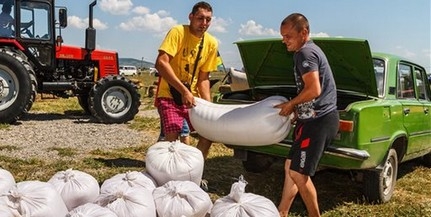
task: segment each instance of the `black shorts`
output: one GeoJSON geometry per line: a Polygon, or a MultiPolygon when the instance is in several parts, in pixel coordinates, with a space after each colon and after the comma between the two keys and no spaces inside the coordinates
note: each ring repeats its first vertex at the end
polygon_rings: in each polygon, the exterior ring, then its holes
{"type": "Polygon", "coordinates": [[[326,115],[317,119],[305,122],[298,122],[294,130],[293,140],[294,140],[293,144],[287,158],[291,160],[291,164],[290,169],[305,175],[312,176],[315,174],[318,164],[326,148],[337,134],[339,126],[339,118],[338,111],[334,110],[326,115]]]}

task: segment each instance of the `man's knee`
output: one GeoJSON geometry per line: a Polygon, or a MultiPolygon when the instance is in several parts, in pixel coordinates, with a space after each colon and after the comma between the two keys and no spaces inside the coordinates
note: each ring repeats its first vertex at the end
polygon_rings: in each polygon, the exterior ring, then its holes
{"type": "Polygon", "coordinates": [[[290,159],[286,159],[285,162],[284,169],[286,174],[290,173],[291,160],[290,159]]]}
{"type": "Polygon", "coordinates": [[[293,170],[289,170],[289,174],[292,179],[294,180],[295,184],[299,186],[304,185],[305,185],[308,180],[309,180],[309,176],[307,175],[305,175],[293,170]]]}
{"type": "Polygon", "coordinates": [[[166,141],[170,141],[170,142],[178,140],[179,134],[180,133],[166,133],[165,135],[165,139],[166,141]]]}

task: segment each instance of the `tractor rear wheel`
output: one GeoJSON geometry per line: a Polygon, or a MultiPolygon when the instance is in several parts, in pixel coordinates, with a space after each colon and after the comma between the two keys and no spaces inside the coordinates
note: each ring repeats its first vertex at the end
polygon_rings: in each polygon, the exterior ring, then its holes
{"type": "Polygon", "coordinates": [[[26,60],[25,56],[10,50],[5,50],[5,52],[0,52],[0,123],[14,123],[31,108],[36,96],[36,82],[33,70],[26,60]]]}
{"type": "Polygon", "coordinates": [[[91,114],[101,122],[110,124],[113,123],[124,123],[132,120],[139,110],[140,102],[140,96],[135,85],[129,80],[122,76],[107,76],[109,77],[103,78],[96,83],[90,92],[90,99],[89,99],[91,114]]]}
{"type": "Polygon", "coordinates": [[[84,113],[90,115],[91,113],[90,106],[88,100],[89,102],[89,95],[87,94],[80,94],[77,96],[79,105],[81,106],[84,111],[84,113]]]}

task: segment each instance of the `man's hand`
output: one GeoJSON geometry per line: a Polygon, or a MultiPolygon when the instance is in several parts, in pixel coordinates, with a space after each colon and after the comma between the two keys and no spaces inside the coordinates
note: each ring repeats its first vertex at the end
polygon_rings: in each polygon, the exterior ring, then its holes
{"type": "Polygon", "coordinates": [[[282,110],[281,111],[280,110],[279,115],[284,116],[288,116],[293,112],[294,112],[295,105],[289,101],[287,102],[286,102],[279,104],[275,106],[274,107],[274,108],[278,108],[282,110]]]}
{"type": "Polygon", "coordinates": [[[182,98],[183,104],[187,106],[188,108],[192,108],[192,107],[196,106],[195,101],[193,94],[189,91],[187,91],[182,94],[182,98]]]}

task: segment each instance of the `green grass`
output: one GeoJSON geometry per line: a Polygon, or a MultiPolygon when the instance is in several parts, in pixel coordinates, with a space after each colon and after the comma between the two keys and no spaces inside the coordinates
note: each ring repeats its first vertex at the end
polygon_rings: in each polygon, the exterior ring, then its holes
{"type": "MultiPolygon", "coordinates": [[[[324,170],[317,172],[313,179],[318,192],[320,208],[323,216],[337,216],[341,217],[350,216],[379,216],[431,216],[431,169],[423,166],[419,160],[401,163],[395,191],[391,200],[384,204],[370,204],[366,202],[361,193],[361,185],[351,180],[349,171],[329,170],[324,170]]],[[[60,160],[42,159],[37,158],[25,160],[17,159],[10,156],[0,156],[0,165],[11,172],[17,181],[32,180],[46,181],[57,172],[71,168],[89,173],[95,177],[100,183],[116,174],[131,171],[145,171],[145,152],[154,143],[148,142],[131,147],[114,150],[105,150],[101,149],[89,150],[83,159],[76,159],[69,157],[74,155],[75,150],[55,147],[51,149],[58,152],[58,156],[65,157],[60,160]]],[[[246,192],[261,195],[271,200],[277,205],[280,199],[284,175],[283,162],[278,162],[265,172],[257,174],[246,172],[243,168],[240,160],[233,157],[233,151],[221,144],[214,144],[211,148],[209,156],[205,163],[204,176],[209,182],[210,190],[209,195],[213,201],[229,194],[231,186],[241,174],[248,181],[246,192]]],[[[33,106],[35,110],[63,114],[72,110],[76,112],[81,111],[76,99],[38,99],[33,106]]],[[[148,118],[136,117],[132,122],[127,124],[130,128],[141,131],[159,131],[159,120],[155,118],[148,118]]],[[[299,195],[293,203],[290,216],[306,216],[305,208],[299,195]]],[[[153,97],[149,97],[145,94],[141,94],[141,100],[145,109],[153,109],[153,97]]],[[[134,76],[146,85],[151,84],[156,78],[148,75],[134,76]]],[[[0,145],[0,150],[11,150],[17,147],[0,145]]],[[[9,128],[14,126],[0,127],[0,132],[9,128]]],[[[192,138],[192,145],[196,145],[196,139],[192,138]]]]}

